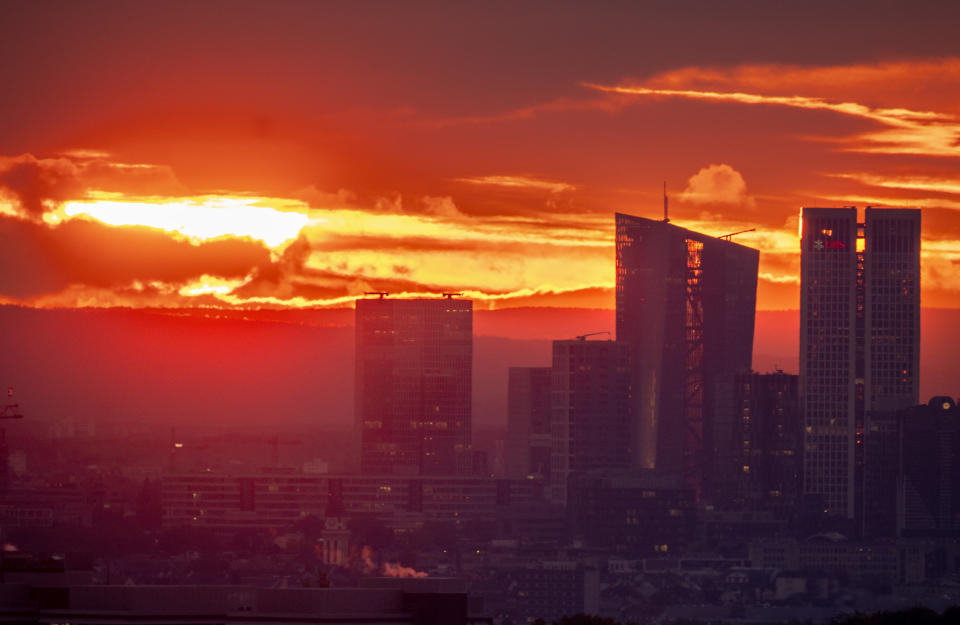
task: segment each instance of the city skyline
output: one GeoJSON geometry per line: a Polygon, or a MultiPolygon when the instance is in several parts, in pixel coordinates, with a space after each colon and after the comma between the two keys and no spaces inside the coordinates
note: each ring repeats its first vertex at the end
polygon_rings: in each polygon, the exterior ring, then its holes
{"type": "Polygon", "coordinates": [[[79,622],[235,623],[388,622],[428,625],[960,622],[960,412],[955,361],[960,335],[960,4],[938,0],[727,0],[538,0],[471,3],[306,0],[40,0],[0,4],[0,361],[0,583],[0,618],[32,624],[79,622]]]}

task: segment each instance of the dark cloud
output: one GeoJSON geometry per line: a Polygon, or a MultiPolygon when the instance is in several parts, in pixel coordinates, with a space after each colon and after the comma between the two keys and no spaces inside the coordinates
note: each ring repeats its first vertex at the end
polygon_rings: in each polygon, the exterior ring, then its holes
{"type": "Polygon", "coordinates": [[[58,202],[83,194],[83,187],[78,178],[79,168],[68,158],[50,158],[38,159],[30,153],[0,162],[0,186],[19,201],[20,209],[35,219],[47,210],[43,203],[48,200],[58,202]]]}
{"type": "Polygon", "coordinates": [[[35,296],[57,293],[71,285],[81,285],[104,288],[123,288],[135,281],[146,283],[152,281],[180,284],[205,274],[229,278],[238,278],[247,275],[256,268],[270,265],[270,252],[261,244],[248,239],[222,238],[197,244],[175,239],[163,232],[137,227],[113,227],[86,220],[72,220],[53,228],[45,225],[0,216],[0,265],[6,269],[0,275],[0,294],[20,301],[35,296]]]}
{"type": "Polygon", "coordinates": [[[150,195],[179,195],[186,191],[169,167],[140,164],[115,163],[103,157],[92,158],[81,156],[62,156],[50,158],[39,158],[29,153],[14,157],[0,157],[0,193],[15,199],[21,211],[34,220],[63,201],[81,199],[91,190],[114,192],[143,196],[150,195]]]}

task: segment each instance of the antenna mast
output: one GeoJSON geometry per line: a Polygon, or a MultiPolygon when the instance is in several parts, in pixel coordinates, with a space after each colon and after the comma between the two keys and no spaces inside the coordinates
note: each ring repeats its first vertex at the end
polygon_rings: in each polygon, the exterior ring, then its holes
{"type": "Polygon", "coordinates": [[[670,221],[668,215],[668,197],[666,191],[666,182],[664,179],[663,186],[663,208],[664,214],[663,220],[666,224],[670,221]]]}

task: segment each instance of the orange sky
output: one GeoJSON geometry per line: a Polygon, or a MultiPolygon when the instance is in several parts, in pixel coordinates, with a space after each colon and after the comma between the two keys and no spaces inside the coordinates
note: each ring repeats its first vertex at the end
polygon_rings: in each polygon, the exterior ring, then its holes
{"type": "Polygon", "coordinates": [[[260,307],[343,306],[367,290],[409,294],[458,290],[493,308],[535,305],[613,307],[613,212],[660,217],[662,182],[667,180],[673,222],[716,235],[756,227],[734,240],[761,250],[758,306],[763,309],[797,308],[799,284],[797,218],[801,205],[890,205],[923,208],[923,306],[956,308],[960,293],[960,44],[953,32],[960,10],[947,4],[802,3],[787,11],[762,2],[609,4],[593,9],[582,3],[491,3],[475,8],[370,3],[359,8],[308,3],[104,3],[12,7],[0,26],[1,67],[0,138],[0,302],[36,306],[205,306],[260,307]]]}

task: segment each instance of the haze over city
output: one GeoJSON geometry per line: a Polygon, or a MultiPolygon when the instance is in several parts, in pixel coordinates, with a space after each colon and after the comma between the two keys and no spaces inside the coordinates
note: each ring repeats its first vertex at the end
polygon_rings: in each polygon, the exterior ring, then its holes
{"type": "MultiPolygon", "coordinates": [[[[199,606],[172,593],[161,610],[146,587],[201,588],[216,619],[275,618],[284,602],[275,589],[366,589],[379,615],[412,623],[558,623],[823,622],[838,614],[960,605],[960,519],[956,358],[960,344],[960,9],[948,2],[622,2],[358,3],[213,0],[206,2],[0,2],[0,388],[9,388],[0,423],[0,554],[0,606],[40,623],[56,610],[127,610],[120,620],[199,606]],[[71,589],[67,599],[44,595],[46,586],[71,589]],[[245,595],[216,594],[216,586],[244,588],[245,595]]],[[[303,614],[365,615],[362,604],[304,590],[294,602],[303,614]]]]}

